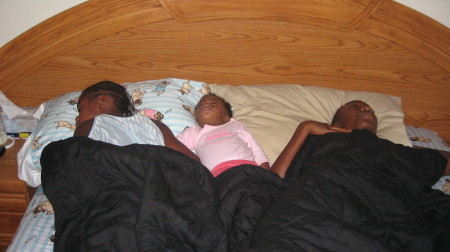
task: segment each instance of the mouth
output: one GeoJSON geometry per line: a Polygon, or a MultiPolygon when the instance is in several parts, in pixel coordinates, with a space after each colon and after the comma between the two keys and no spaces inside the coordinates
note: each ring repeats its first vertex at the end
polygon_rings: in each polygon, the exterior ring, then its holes
{"type": "Polygon", "coordinates": [[[203,113],[204,112],[208,112],[212,110],[212,108],[208,107],[204,107],[200,109],[199,112],[203,113]]]}
{"type": "Polygon", "coordinates": [[[370,112],[361,112],[357,115],[360,116],[362,118],[367,119],[372,121],[376,119],[374,118],[376,118],[374,114],[370,112]]]}

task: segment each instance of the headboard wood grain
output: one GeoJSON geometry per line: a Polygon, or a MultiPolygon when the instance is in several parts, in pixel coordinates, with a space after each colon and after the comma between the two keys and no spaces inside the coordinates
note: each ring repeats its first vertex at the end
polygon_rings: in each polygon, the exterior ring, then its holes
{"type": "Polygon", "coordinates": [[[448,28],[417,12],[390,0],[342,0],[324,1],[298,0],[281,2],[276,0],[109,0],[91,0],[65,11],[34,27],[0,49],[0,88],[17,105],[37,105],[57,95],[70,91],[80,90],[95,82],[107,79],[119,82],[129,82],[172,77],[222,84],[266,84],[287,83],[379,92],[401,97],[406,116],[405,123],[437,131],[446,141],[450,143],[450,32],[448,28]]]}

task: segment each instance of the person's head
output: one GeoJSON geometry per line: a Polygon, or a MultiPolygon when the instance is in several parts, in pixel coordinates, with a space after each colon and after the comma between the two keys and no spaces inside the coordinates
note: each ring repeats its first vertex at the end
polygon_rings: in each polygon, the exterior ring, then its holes
{"type": "Polygon", "coordinates": [[[355,100],[347,103],[340,107],[336,112],[332,120],[331,125],[343,128],[352,129],[366,129],[376,134],[378,123],[377,118],[372,108],[367,104],[359,100],[355,100]]]}
{"type": "Polygon", "coordinates": [[[78,100],[77,108],[80,115],[76,119],[76,126],[87,120],[91,119],[100,114],[107,114],[124,117],[133,115],[136,111],[133,105],[130,94],[127,91],[123,86],[111,81],[102,81],[90,86],[84,90],[82,92],[78,100]]]}
{"type": "Polygon", "coordinates": [[[227,122],[232,118],[233,114],[231,106],[228,102],[221,97],[214,94],[209,94],[202,97],[198,103],[195,109],[195,115],[197,123],[202,128],[205,124],[210,125],[221,125],[227,122]]]}

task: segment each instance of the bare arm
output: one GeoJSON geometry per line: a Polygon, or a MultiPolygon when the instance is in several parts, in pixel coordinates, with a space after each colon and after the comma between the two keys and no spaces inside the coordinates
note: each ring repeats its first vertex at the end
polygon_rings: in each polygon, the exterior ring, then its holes
{"type": "Polygon", "coordinates": [[[271,168],[270,169],[270,164],[267,162],[263,162],[265,163],[261,163],[260,166],[261,167],[265,169],[270,170],[271,168]]]}
{"type": "Polygon", "coordinates": [[[161,131],[163,135],[165,143],[165,146],[180,152],[186,155],[195,160],[200,161],[200,160],[197,155],[196,155],[188,148],[175,137],[172,132],[168,127],[168,126],[161,122],[157,120],[152,120],[155,124],[161,131]]]}
{"type": "Polygon", "coordinates": [[[94,122],[94,118],[87,120],[82,123],[76,127],[75,131],[74,132],[74,136],[89,136],[89,134],[92,128],[94,122]]]}
{"type": "Polygon", "coordinates": [[[289,167],[296,154],[301,148],[305,140],[309,134],[322,135],[326,133],[333,132],[341,132],[348,133],[352,131],[349,129],[345,129],[337,127],[331,126],[325,123],[321,123],[313,121],[305,121],[299,124],[293,135],[288,143],[282,151],[272,166],[271,170],[276,173],[282,178],[284,178],[287,170],[289,167]]]}

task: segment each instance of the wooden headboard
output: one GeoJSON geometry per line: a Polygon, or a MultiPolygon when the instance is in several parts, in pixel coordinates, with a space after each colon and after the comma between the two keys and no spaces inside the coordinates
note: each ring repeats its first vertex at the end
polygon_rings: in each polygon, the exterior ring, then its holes
{"type": "Polygon", "coordinates": [[[91,0],[66,11],[34,27],[0,49],[0,88],[17,105],[37,105],[57,95],[70,91],[80,90],[98,81],[108,79],[120,83],[174,77],[220,84],[263,84],[288,83],[380,92],[402,97],[402,105],[406,115],[405,124],[429,128],[436,131],[450,143],[450,32],[448,28],[417,12],[390,0],[338,0],[328,1],[296,0],[290,1],[264,0],[91,0]]]}

